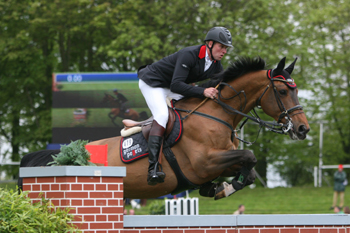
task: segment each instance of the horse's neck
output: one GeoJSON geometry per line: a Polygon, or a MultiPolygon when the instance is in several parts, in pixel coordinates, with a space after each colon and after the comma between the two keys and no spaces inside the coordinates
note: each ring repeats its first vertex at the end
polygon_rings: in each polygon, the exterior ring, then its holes
{"type": "MultiPolygon", "coordinates": [[[[262,71],[251,72],[240,77],[233,81],[228,83],[230,85],[237,91],[237,93],[229,87],[225,87],[222,91],[222,96],[228,98],[234,96],[238,93],[240,93],[239,95],[231,99],[222,101],[226,103],[235,109],[241,111],[246,114],[250,112],[256,105],[258,99],[263,93],[269,83],[266,74],[266,70],[260,70],[262,71]]],[[[233,122],[233,126],[236,127],[241,120],[242,120],[243,116],[238,114],[232,114],[233,122]]]]}
{"type": "MultiPolygon", "coordinates": [[[[240,77],[233,81],[228,83],[230,85],[237,91],[237,93],[230,88],[226,86],[222,89],[221,93],[223,97],[227,99],[227,100],[221,98],[220,100],[225,103],[229,105],[233,108],[246,114],[250,112],[256,105],[257,100],[262,94],[269,83],[266,74],[266,70],[260,70],[262,71],[251,72],[247,74],[240,77]],[[230,97],[234,96],[241,91],[244,91],[246,98],[245,98],[243,93],[240,93],[240,95],[230,99],[230,97]]],[[[176,103],[175,107],[182,109],[188,110],[190,111],[196,109],[196,111],[211,115],[227,122],[235,128],[241,120],[242,120],[243,116],[238,114],[231,114],[226,112],[220,105],[213,101],[208,98],[205,102],[203,99],[195,98],[186,98],[188,99],[183,99],[176,103]]],[[[184,112],[183,115],[187,115],[184,112]]]]}

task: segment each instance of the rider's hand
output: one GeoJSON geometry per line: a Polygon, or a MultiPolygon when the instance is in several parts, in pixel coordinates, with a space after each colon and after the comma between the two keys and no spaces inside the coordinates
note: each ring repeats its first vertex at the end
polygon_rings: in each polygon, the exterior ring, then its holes
{"type": "Polygon", "coordinates": [[[208,98],[214,99],[214,97],[216,97],[218,93],[218,90],[213,87],[208,87],[210,88],[206,88],[204,91],[203,95],[208,98]]]}

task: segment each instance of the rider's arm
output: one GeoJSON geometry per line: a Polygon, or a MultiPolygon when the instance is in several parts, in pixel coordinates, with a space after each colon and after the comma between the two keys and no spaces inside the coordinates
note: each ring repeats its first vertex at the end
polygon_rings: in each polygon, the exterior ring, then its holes
{"type": "Polygon", "coordinates": [[[204,89],[206,88],[195,86],[189,85],[186,83],[190,70],[191,69],[195,67],[197,58],[195,57],[196,55],[192,53],[185,51],[181,51],[179,52],[178,53],[177,60],[175,65],[174,72],[170,88],[171,91],[182,95],[188,97],[203,97],[204,89]]]}

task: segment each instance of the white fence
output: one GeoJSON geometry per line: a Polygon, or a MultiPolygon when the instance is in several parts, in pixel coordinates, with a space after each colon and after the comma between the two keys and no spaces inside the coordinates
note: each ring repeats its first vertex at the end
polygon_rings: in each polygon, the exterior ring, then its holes
{"type": "MultiPolygon", "coordinates": [[[[322,187],[322,170],[325,169],[338,169],[338,166],[340,165],[324,165],[317,167],[316,165],[314,168],[314,187],[322,187]]],[[[343,168],[346,169],[346,168],[350,168],[350,164],[343,164],[343,168]]],[[[332,176],[333,178],[333,175],[332,176]]]]}
{"type": "Polygon", "coordinates": [[[198,198],[179,198],[177,199],[166,199],[165,202],[165,209],[166,215],[198,215],[198,198]]]}

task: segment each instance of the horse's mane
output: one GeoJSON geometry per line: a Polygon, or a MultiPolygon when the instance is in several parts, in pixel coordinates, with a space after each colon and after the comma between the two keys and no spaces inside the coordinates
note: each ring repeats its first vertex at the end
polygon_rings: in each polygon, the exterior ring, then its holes
{"type": "Polygon", "coordinates": [[[224,82],[228,82],[233,80],[249,72],[262,70],[265,69],[266,64],[264,60],[260,57],[251,58],[247,57],[240,57],[239,59],[231,63],[229,67],[225,70],[220,73],[216,74],[213,79],[219,79],[223,81],[224,82]]]}

